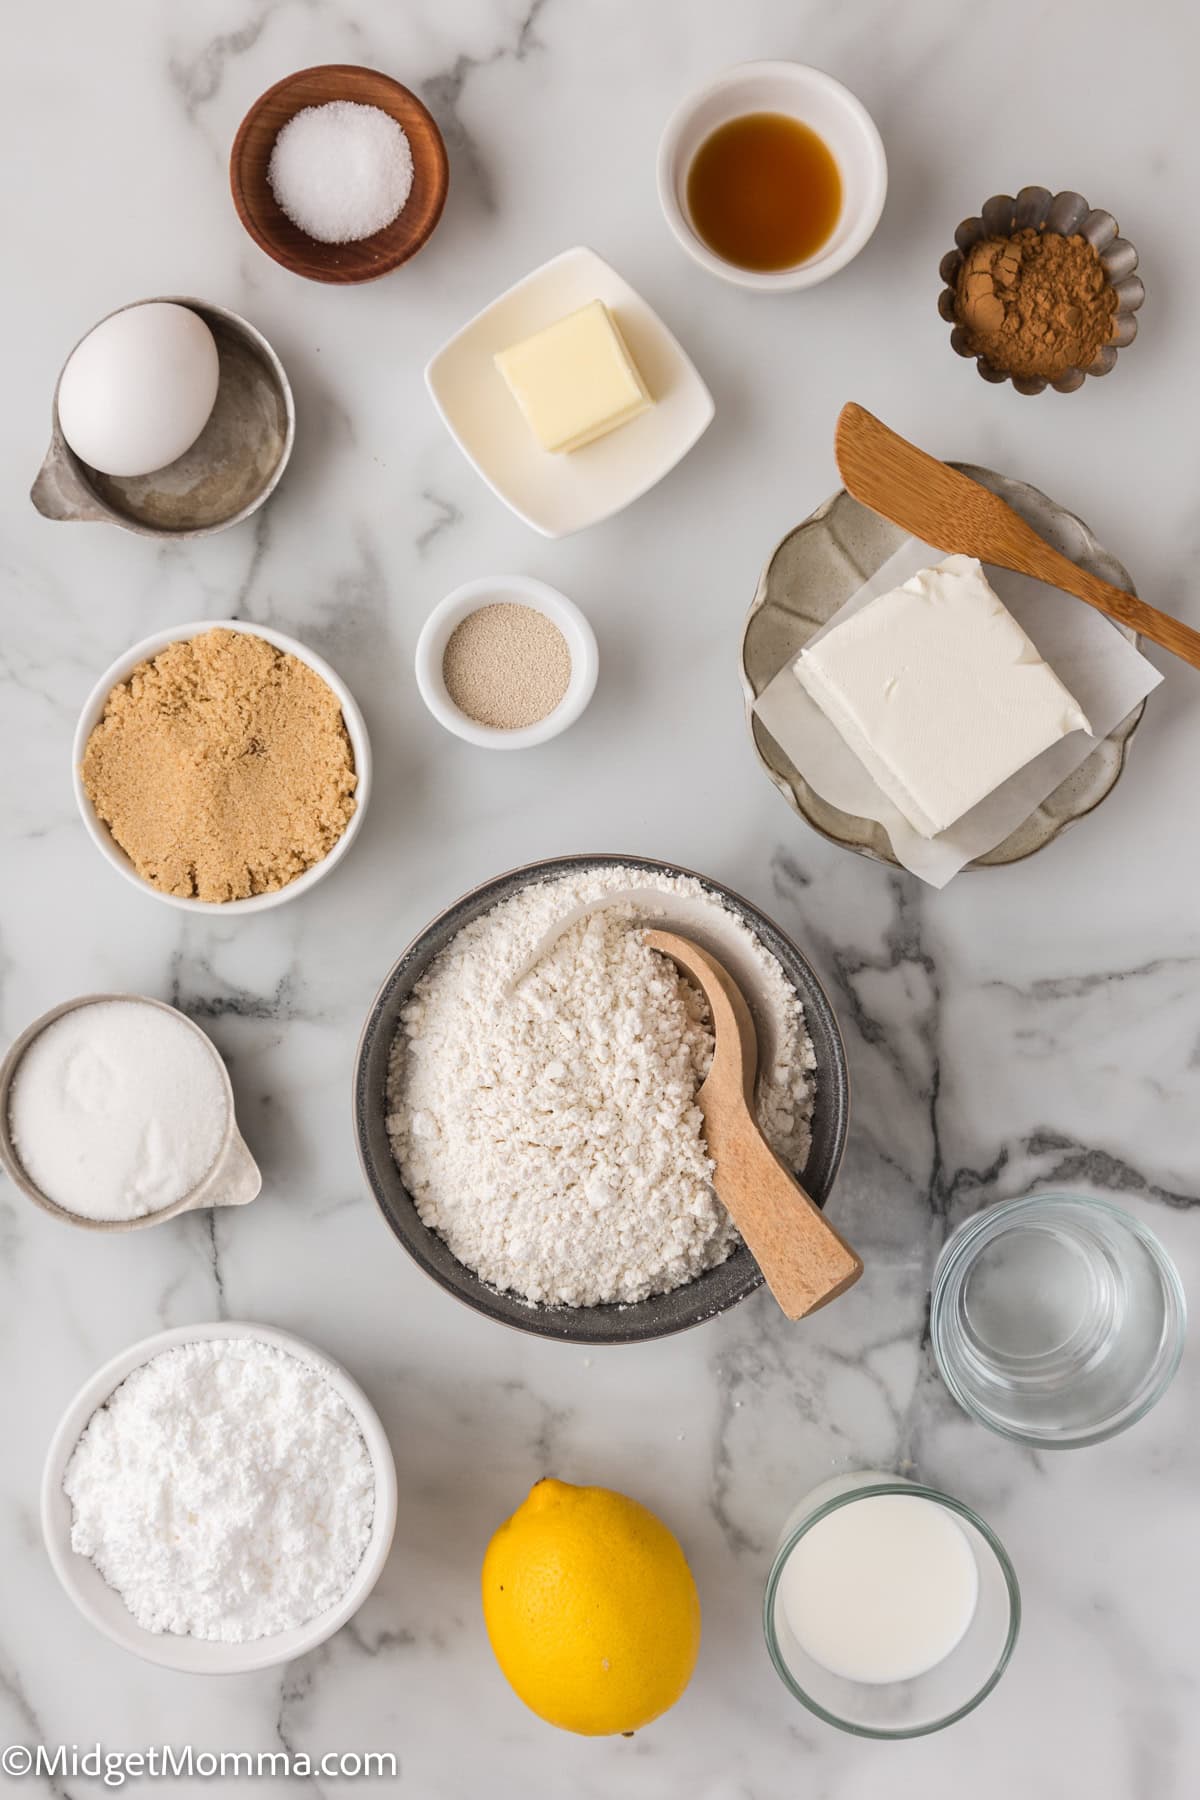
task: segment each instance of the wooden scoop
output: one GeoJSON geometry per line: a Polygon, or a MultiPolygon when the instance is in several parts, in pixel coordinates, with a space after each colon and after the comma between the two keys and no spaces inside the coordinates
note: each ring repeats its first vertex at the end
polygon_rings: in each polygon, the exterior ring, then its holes
{"type": "Polygon", "coordinates": [[[743,993],[722,964],[698,944],[673,932],[651,929],[643,934],[646,944],[671,958],[703,991],[711,1011],[715,1041],[714,1062],[696,1097],[703,1113],[707,1148],[715,1166],[714,1187],[757,1262],[772,1293],[788,1319],[799,1319],[842,1293],[861,1276],[863,1263],[823,1216],[763,1138],[752,1107],[759,1048],[754,1023],[743,993]]]}
{"type": "Polygon", "coordinates": [[[963,554],[1041,580],[1080,599],[1200,669],[1200,632],[1082,569],[1049,545],[998,496],[901,438],[863,407],[851,402],[843,407],[836,426],[835,447],[838,467],[848,492],[858,501],[948,554],[963,554]]]}

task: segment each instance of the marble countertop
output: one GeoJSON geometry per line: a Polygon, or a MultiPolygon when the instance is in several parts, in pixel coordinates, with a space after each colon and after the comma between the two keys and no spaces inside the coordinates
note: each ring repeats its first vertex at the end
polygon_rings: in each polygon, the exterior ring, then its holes
{"type": "MultiPolygon", "coordinates": [[[[831,432],[840,403],[855,397],[931,448],[1029,479],[1090,521],[1152,600],[1199,625],[1196,384],[1185,309],[1200,277],[1187,146],[1199,36],[1169,0],[1007,5],[588,0],[216,0],[62,4],[24,10],[1,73],[8,177],[4,467],[2,1022],[6,1040],[49,1005],[82,990],[135,990],[173,1000],[208,1029],[229,1061],[244,1130],[266,1176],[254,1206],[114,1239],[74,1232],[1,1192],[0,1737],[6,1743],[395,1752],[401,1791],[429,1800],[572,1793],[584,1800],[783,1800],[783,1796],[1190,1800],[1200,1782],[1200,1712],[1194,1668],[1198,1370],[1189,1360],[1163,1404],[1127,1436],[1077,1454],[1033,1455],[968,1423],[941,1388],[925,1340],[929,1271],[948,1229],[988,1201],[1051,1184],[1118,1196],[1156,1229],[1200,1292],[1200,852],[1194,823],[1200,688],[1180,665],[1152,698],[1124,780],[1099,813],[1025,866],[959,878],[942,895],[823,843],[791,814],[754,761],[737,690],[737,636],[761,565],[781,535],[836,487],[831,432]],[[680,1339],[595,1354],[506,1333],[450,1302],[393,1242],[359,1179],[348,1106],[353,1045],[378,982],[411,933],[467,886],[530,858],[597,848],[673,858],[740,887],[797,939],[829,987],[849,1047],[855,1118],[836,1213],[869,1265],[857,1289],[803,1327],[785,1327],[762,1295],[680,1339]],[[347,1364],[383,1413],[400,1467],[400,1524],[387,1573],[361,1615],[323,1649],[286,1669],[211,1683],[148,1667],[116,1651],[71,1609],[41,1549],[36,1502],[44,1448],[64,1404],[94,1366],[147,1332],[213,1317],[261,1319],[311,1338],[347,1364]],[[361,838],[340,870],[294,905],[240,921],[195,919],[137,894],[100,861],[73,810],[67,760],[77,709],[100,671],[140,636],[190,618],[235,616],[291,631],[331,660],[362,702],[376,749],[376,789],[361,838]],[[1024,1585],[1025,1627],[1010,1672],[979,1713],[940,1737],[894,1746],[854,1741],[804,1714],[772,1674],[759,1634],[760,1593],[778,1526],[799,1496],[830,1473],[865,1464],[911,1471],[978,1507],[1007,1543],[1024,1585]],[[686,463],[621,517],[556,544],[506,514],[448,440],[420,376],[430,351],[483,302],[556,250],[593,245],[661,310],[713,388],[717,419],[686,463]],[[123,301],[188,292],[240,310],[270,337],[292,375],[299,421],[296,455],[276,497],[252,523],[207,541],[159,546],[105,527],[46,523],[28,503],[60,361],[87,325],[123,301]],[[698,1576],[706,1622],[699,1670],[682,1704],[631,1742],[577,1740],[544,1727],[514,1700],[492,1661],[478,1612],[478,1560],[492,1530],[543,1471],[634,1491],[678,1529],[698,1576]],[[824,66],[861,94],[886,138],[892,191],[878,234],[848,272],[809,293],[765,299],[703,277],[668,236],[653,190],[657,134],[678,97],[734,60],[789,55],[824,66]],[[380,284],[342,291],[293,279],[243,236],[225,172],[235,126],[258,92],[290,69],[334,59],[380,66],[423,93],[448,137],[453,183],[444,222],[420,258],[380,284]],[[1110,379],[1067,399],[989,388],[948,351],[936,267],[957,222],[993,191],[1031,181],[1078,188],[1115,212],[1140,249],[1148,293],[1139,340],[1110,379]],[[511,568],[550,580],[585,607],[601,641],[601,686],[583,722],[547,748],[496,758],[449,738],[423,710],[411,675],[415,636],[434,601],[466,578],[511,568]]],[[[14,1793],[99,1794],[99,1783],[62,1777],[9,1783],[14,1793]]],[[[268,1791],[329,1794],[337,1784],[293,1778],[268,1791]]]]}

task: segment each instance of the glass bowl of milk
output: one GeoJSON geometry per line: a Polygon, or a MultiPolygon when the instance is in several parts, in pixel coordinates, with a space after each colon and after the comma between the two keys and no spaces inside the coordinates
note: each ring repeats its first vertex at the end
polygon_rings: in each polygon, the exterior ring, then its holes
{"type": "Polygon", "coordinates": [[[869,1471],[831,1479],[811,1492],[787,1520],[769,1577],[764,1602],[764,1628],[770,1656],[783,1683],[811,1712],[840,1729],[869,1738],[908,1738],[938,1731],[972,1711],[994,1689],[1010,1659],[1020,1626],[1020,1597],[1016,1575],[1001,1543],[987,1524],[957,1499],[892,1474],[869,1471]]]}

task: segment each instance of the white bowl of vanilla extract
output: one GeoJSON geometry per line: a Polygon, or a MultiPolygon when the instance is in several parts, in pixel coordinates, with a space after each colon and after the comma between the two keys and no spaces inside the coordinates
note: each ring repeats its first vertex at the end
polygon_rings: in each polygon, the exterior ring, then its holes
{"type": "Polygon", "coordinates": [[[837,80],[810,66],[784,60],[739,64],[682,103],[669,120],[659,145],[658,192],[665,218],[678,242],[698,264],[726,281],[765,293],[812,287],[847,266],[869,241],[881,215],[887,192],[887,162],[879,131],[861,102],[837,80]]]}

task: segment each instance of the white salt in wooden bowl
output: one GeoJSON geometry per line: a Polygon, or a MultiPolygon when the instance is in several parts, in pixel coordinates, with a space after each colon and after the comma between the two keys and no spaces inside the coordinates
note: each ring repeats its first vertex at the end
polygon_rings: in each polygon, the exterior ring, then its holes
{"type": "Polygon", "coordinates": [[[119,1353],[85,1382],[67,1408],[49,1446],[42,1480],[41,1523],[49,1560],[61,1584],[79,1612],[114,1643],[154,1664],[194,1674],[224,1675],[244,1673],[290,1662],[328,1639],[357,1612],[377,1582],[389,1554],[397,1512],[397,1476],[390,1444],[379,1416],[359,1386],[340,1365],[308,1343],[288,1333],[255,1323],[223,1321],[180,1327],[147,1337],[119,1353]],[[375,1504],[371,1531],[361,1563],[342,1599],[305,1625],[238,1645],[149,1630],[138,1624],[117,1592],[108,1585],[93,1562],[71,1548],[72,1505],[62,1487],[67,1465],[89,1420],[128,1375],[166,1350],[191,1342],[245,1337],[280,1350],[317,1369],[352,1412],[365,1442],[375,1475],[375,1504]]]}

